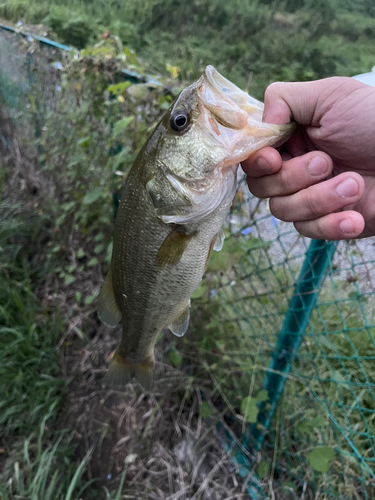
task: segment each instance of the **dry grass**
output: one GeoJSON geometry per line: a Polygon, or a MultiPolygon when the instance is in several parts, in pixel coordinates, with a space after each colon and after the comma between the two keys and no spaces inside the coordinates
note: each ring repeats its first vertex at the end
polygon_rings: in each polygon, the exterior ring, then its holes
{"type": "Polygon", "coordinates": [[[238,475],[231,459],[223,450],[216,435],[215,424],[218,417],[204,420],[199,415],[199,408],[202,402],[202,391],[192,378],[169,366],[159,350],[153,393],[146,393],[137,385],[128,385],[123,393],[102,387],[101,381],[105,371],[106,359],[117,343],[116,336],[105,327],[99,326],[96,335],[88,344],[81,346],[77,340],[73,341],[65,351],[63,362],[67,373],[74,376],[69,395],[69,405],[64,425],[76,430],[82,454],[95,444],[95,451],[89,464],[88,475],[100,479],[100,484],[112,491],[118,486],[126,458],[130,457],[135,460],[128,466],[123,498],[171,499],[233,499],[248,498],[244,483],[238,475]]]}

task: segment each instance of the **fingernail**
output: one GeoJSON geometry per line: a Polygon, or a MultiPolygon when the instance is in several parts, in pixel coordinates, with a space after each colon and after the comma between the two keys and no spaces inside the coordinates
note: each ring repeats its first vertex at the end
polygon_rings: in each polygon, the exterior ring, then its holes
{"type": "Polygon", "coordinates": [[[328,164],[326,160],[321,156],[316,156],[310,161],[308,165],[308,169],[309,173],[313,176],[320,176],[328,172],[328,164]]]}
{"type": "Polygon", "coordinates": [[[338,185],[336,189],[336,192],[340,197],[345,198],[350,198],[357,195],[359,191],[359,186],[357,182],[352,178],[348,178],[338,185]]]}
{"type": "Polygon", "coordinates": [[[354,227],[353,222],[349,219],[344,219],[339,225],[341,231],[345,234],[353,234],[354,232],[354,227]]]}
{"type": "Polygon", "coordinates": [[[259,158],[256,162],[258,168],[266,174],[271,173],[272,173],[272,169],[268,162],[262,158],[259,158]]]}

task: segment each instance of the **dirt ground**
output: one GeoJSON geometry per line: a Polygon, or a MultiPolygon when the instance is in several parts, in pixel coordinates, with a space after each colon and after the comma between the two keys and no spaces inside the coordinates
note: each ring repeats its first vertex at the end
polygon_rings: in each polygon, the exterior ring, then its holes
{"type": "Polygon", "coordinates": [[[145,393],[138,384],[128,385],[123,392],[106,389],[101,381],[105,372],[106,360],[115,347],[119,338],[120,330],[112,331],[90,318],[92,328],[97,331],[92,340],[85,346],[79,340],[65,341],[68,346],[62,360],[67,376],[74,376],[70,390],[64,426],[76,430],[79,444],[77,454],[83,455],[94,445],[93,453],[88,472],[89,478],[98,478],[101,486],[106,486],[110,492],[118,486],[126,460],[128,464],[122,498],[167,499],[207,499],[211,500],[248,498],[244,481],[238,476],[235,466],[220,444],[215,427],[218,417],[202,420],[198,412],[202,399],[202,391],[182,372],[168,365],[159,348],[152,393],[145,393]]]}

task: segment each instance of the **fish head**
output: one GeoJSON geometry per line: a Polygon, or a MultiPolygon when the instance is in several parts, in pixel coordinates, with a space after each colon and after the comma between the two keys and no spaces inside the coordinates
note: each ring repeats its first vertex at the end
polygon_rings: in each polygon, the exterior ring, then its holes
{"type": "MultiPolygon", "coordinates": [[[[264,104],[250,96],[221,75],[211,66],[207,66],[199,80],[183,90],[164,116],[154,134],[154,138],[151,142],[156,159],[154,163],[168,179],[172,189],[195,208],[189,212],[189,217],[172,214],[173,210],[172,195],[161,204],[168,208],[169,214],[160,207],[159,212],[165,222],[182,223],[199,219],[207,215],[220,205],[223,200],[233,197],[236,189],[237,169],[239,163],[264,146],[280,144],[290,136],[294,129],[294,124],[276,125],[262,122],[264,104]]],[[[149,183],[149,194],[155,200],[159,194],[154,184],[149,183]]]]}
{"type": "Polygon", "coordinates": [[[213,66],[207,66],[201,78],[190,86],[184,89],[163,118],[163,123],[166,133],[158,155],[164,163],[167,161],[172,172],[189,179],[202,179],[216,170],[237,164],[264,146],[279,144],[286,140],[294,130],[294,124],[278,125],[269,124],[262,121],[264,105],[239,88],[220,74],[213,66]]]}

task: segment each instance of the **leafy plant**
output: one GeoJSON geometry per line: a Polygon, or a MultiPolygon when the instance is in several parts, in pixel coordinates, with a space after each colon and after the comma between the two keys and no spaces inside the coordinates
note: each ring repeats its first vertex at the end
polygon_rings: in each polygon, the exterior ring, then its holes
{"type": "Polygon", "coordinates": [[[4,500],[14,500],[21,497],[36,500],[43,498],[45,500],[78,500],[89,487],[93,481],[84,481],[83,477],[87,464],[91,457],[93,448],[88,451],[81,462],[74,467],[70,467],[66,457],[72,459],[74,449],[71,444],[71,436],[63,442],[64,431],[59,438],[44,446],[45,439],[44,429],[47,418],[44,418],[41,423],[40,430],[37,438],[32,435],[28,437],[16,453],[8,460],[0,477],[0,487],[4,500]]]}
{"type": "Polygon", "coordinates": [[[335,458],[335,453],[333,449],[328,447],[320,447],[316,448],[309,453],[308,458],[310,464],[316,471],[321,472],[327,472],[333,459],[335,458]]]}
{"type": "Polygon", "coordinates": [[[29,216],[21,211],[19,207],[0,205],[0,252],[2,257],[0,267],[0,414],[0,424],[4,433],[27,431],[40,421],[44,415],[53,413],[64,397],[68,385],[60,376],[59,355],[55,348],[62,330],[62,322],[57,311],[50,312],[44,309],[32,290],[41,268],[31,269],[29,259],[32,254],[32,241],[41,237],[46,219],[41,216],[29,216]]]}
{"type": "Polygon", "coordinates": [[[261,390],[255,397],[249,396],[242,399],[241,404],[241,413],[246,419],[249,423],[256,423],[258,415],[259,412],[258,403],[264,402],[268,400],[268,394],[266,390],[261,390]]]}

